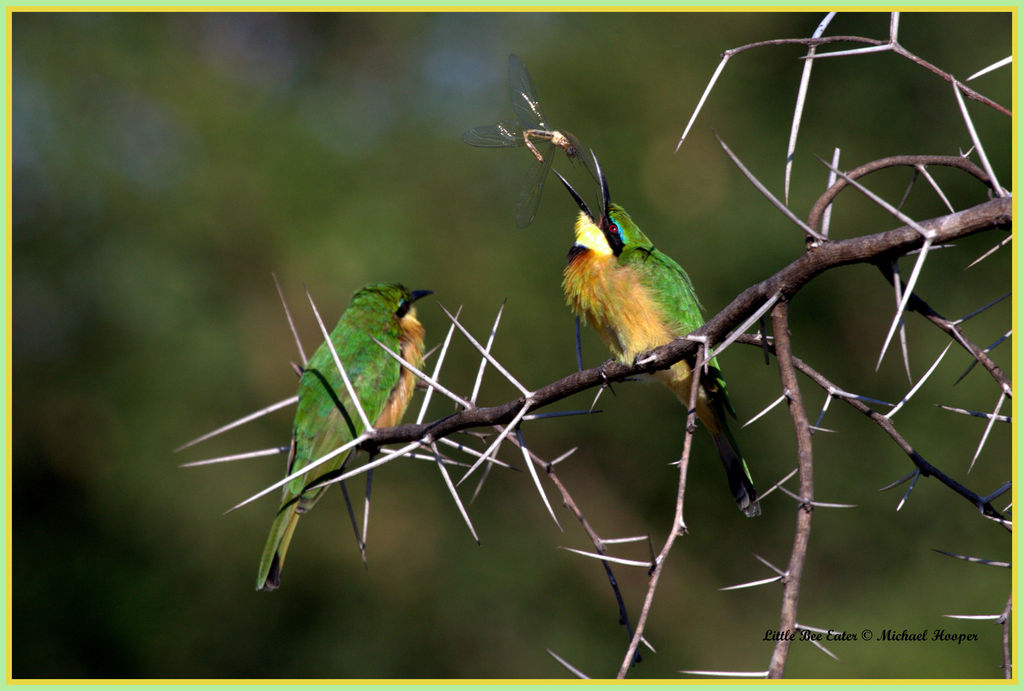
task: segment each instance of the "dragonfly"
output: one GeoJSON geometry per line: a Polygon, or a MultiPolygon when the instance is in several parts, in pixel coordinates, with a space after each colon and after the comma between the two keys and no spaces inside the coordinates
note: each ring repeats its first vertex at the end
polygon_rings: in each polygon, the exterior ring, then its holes
{"type": "Polygon", "coordinates": [[[533,154],[535,160],[523,182],[518,199],[515,218],[516,227],[523,228],[530,226],[536,215],[544,183],[552,167],[556,149],[561,149],[573,164],[581,162],[598,185],[599,175],[592,155],[588,155],[576,137],[569,132],[552,128],[547,122],[536,94],[536,90],[524,63],[516,54],[510,54],[508,69],[509,89],[515,118],[502,120],[493,125],[475,127],[462,134],[463,141],[472,146],[490,148],[504,148],[524,146],[533,154]]]}

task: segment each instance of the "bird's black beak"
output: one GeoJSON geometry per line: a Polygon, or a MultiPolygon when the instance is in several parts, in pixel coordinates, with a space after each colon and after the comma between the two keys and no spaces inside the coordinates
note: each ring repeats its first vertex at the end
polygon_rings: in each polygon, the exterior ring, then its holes
{"type": "Polygon", "coordinates": [[[610,202],[610,195],[607,180],[602,171],[597,158],[592,149],[591,154],[601,187],[602,195],[602,208],[600,209],[602,219],[606,218],[608,214],[608,209],[610,202]]]}
{"type": "Polygon", "coordinates": [[[582,211],[597,225],[598,221],[585,202],[564,177],[556,171],[553,172],[561,181],[582,211]]]}
{"type": "Polygon", "coordinates": [[[602,171],[596,156],[591,149],[590,153],[601,189],[601,197],[600,201],[601,205],[599,209],[600,215],[595,215],[582,198],[574,189],[563,176],[556,171],[554,171],[582,211],[599,227],[604,227],[601,222],[607,218],[610,196],[607,180],[602,171]]]}
{"type": "Polygon", "coordinates": [[[431,290],[417,290],[409,292],[409,299],[403,300],[395,314],[397,318],[401,319],[408,313],[411,308],[413,303],[419,299],[433,293],[431,290]]]}

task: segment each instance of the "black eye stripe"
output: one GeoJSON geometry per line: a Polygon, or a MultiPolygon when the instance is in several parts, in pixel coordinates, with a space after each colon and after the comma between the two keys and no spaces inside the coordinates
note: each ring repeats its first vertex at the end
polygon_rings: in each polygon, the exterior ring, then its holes
{"type": "Polygon", "coordinates": [[[616,257],[621,253],[624,247],[624,241],[620,230],[617,224],[609,219],[604,230],[604,234],[611,250],[616,257]]]}

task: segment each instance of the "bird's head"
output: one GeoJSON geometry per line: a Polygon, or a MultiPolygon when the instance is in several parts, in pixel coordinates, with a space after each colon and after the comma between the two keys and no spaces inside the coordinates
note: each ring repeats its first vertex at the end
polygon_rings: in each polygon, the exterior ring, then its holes
{"type": "Polygon", "coordinates": [[[410,291],[401,284],[393,283],[385,284],[370,284],[357,291],[352,300],[353,305],[360,304],[379,312],[388,314],[401,321],[407,317],[415,318],[415,310],[412,304],[419,299],[434,292],[429,290],[420,290],[410,291]]]}
{"type": "Polygon", "coordinates": [[[622,207],[611,202],[607,181],[594,154],[590,151],[601,187],[601,194],[597,212],[592,211],[586,203],[565,178],[555,171],[567,190],[580,208],[575,227],[575,246],[601,254],[619,256],[627,246],[638,244],[649,244],[649,242],[622,207]]]}

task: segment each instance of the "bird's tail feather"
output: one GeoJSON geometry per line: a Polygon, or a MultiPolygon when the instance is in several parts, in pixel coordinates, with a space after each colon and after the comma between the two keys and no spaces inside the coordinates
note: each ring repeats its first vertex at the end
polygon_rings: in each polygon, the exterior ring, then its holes
{"type": "Polygon", "coordinates": [[[281,508],[271,527],[267,542],[261,557],[257,581],[257,590],[273,591],[279,587],[281,572],[286,553],[300,515],[296,501],[281,508]]]}
{"type": "Polygon", "coordinates": [[[740,509],[749,517],[754,517],[760,515],[761,511],[757,498],[757,492],[753,485],[748,468],[728,430],[724,425],[718,431],[712,432],[712,437],[721,459],[727,475],[730,489],[740,509]]]}

